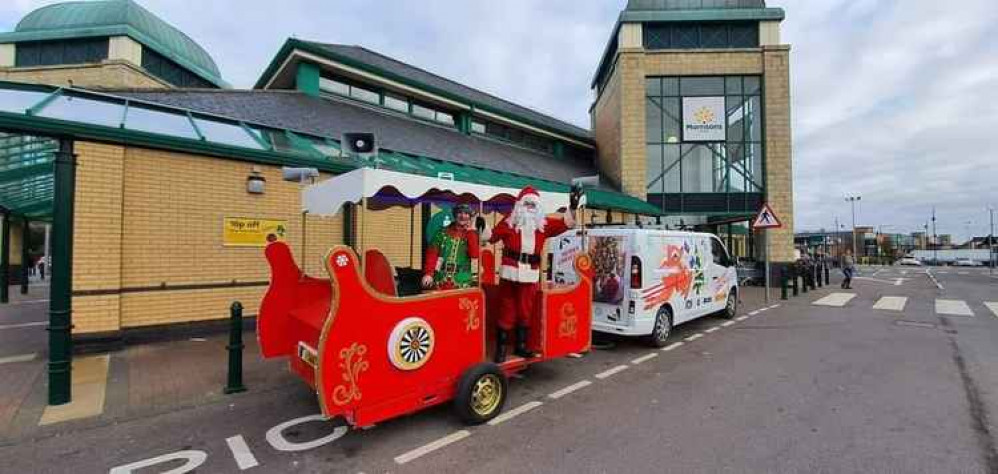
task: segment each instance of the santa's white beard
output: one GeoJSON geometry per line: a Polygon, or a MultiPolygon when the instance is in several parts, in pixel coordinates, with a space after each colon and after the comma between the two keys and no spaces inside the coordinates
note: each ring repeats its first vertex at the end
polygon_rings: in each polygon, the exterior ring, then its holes
{"type": "Polygon", "coordinates": [[[537,206],[534,211],[527,210],[519,201],[515,206],[511,217],[514,229],[521,232],[531,233],[537,231],[544,232],[545,217],[537,206]]]}

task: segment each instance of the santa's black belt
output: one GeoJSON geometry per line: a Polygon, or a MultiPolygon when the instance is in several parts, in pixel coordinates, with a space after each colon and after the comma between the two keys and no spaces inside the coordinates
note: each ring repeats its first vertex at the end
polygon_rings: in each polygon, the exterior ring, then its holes
{"type": "Polygon", "coordinates": [[[538,255],[523,253],[519,253],[503,249],[503,257],[511,259],[516,261],[519,263],[530,264],[535,265],[540,263],[540,256],[538,255]]]}

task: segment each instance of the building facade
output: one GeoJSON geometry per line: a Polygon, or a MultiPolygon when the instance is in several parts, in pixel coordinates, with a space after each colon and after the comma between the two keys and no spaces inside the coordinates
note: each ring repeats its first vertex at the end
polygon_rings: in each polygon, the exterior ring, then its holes
{"type": "MultiPolygon", "coordinates": [[[[790,117],[789,46],[780,42],[780,24],[785,16],[783,9],[766,7],[764,0],[689,1],[671,0],[630,0],[617,22],[592,83],[595,100],[591,108],[592,124],[598,148],[597,163],[601,172],[628,194],[644,199],[671,217],[672,224],[712,231],[730,240],[746,231],[749,220],[767,201],[785,226],[770,232],[770,251],[773,262],[789,262],[793,257],[792,155],[790,117]]],[[[750,245],[746,255],[758,257],[764,255],[760,245],[750,245]]]]}

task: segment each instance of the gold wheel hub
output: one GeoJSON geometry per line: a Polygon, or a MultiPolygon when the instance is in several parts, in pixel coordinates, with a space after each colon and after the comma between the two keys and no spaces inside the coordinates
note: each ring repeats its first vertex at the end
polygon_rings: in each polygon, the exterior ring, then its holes
{"type": "Polygon", "coordinates": [[[486,374],[477,380],[472,392],[472,408],[479,416],[488,416],[496,410],[502,398],[502,385],[497,375],[491,374],[486,374]]]}

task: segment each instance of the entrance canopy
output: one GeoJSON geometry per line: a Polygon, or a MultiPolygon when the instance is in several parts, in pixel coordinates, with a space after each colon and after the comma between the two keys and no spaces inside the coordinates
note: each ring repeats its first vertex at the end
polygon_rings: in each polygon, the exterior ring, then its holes
{"type": "MultiPolygon", "coordinates": [[[[383,169],[361,168],[308,187],[302,193],[302,211],[310,214],[331,216],[340,212],[345,203],[358,203],[367,198],[370,206],[375,209],[396,206],[406,206],[424,202],[437,203],[465,203],[476,207],[480,205],[487,211],[504,211],[512,208],[520,189],[488,185],[405,173],[383,169]]],[[[569,205],[568,194],[541,190],[541,200],[544,212],[554,212],[569,205]]]]}

